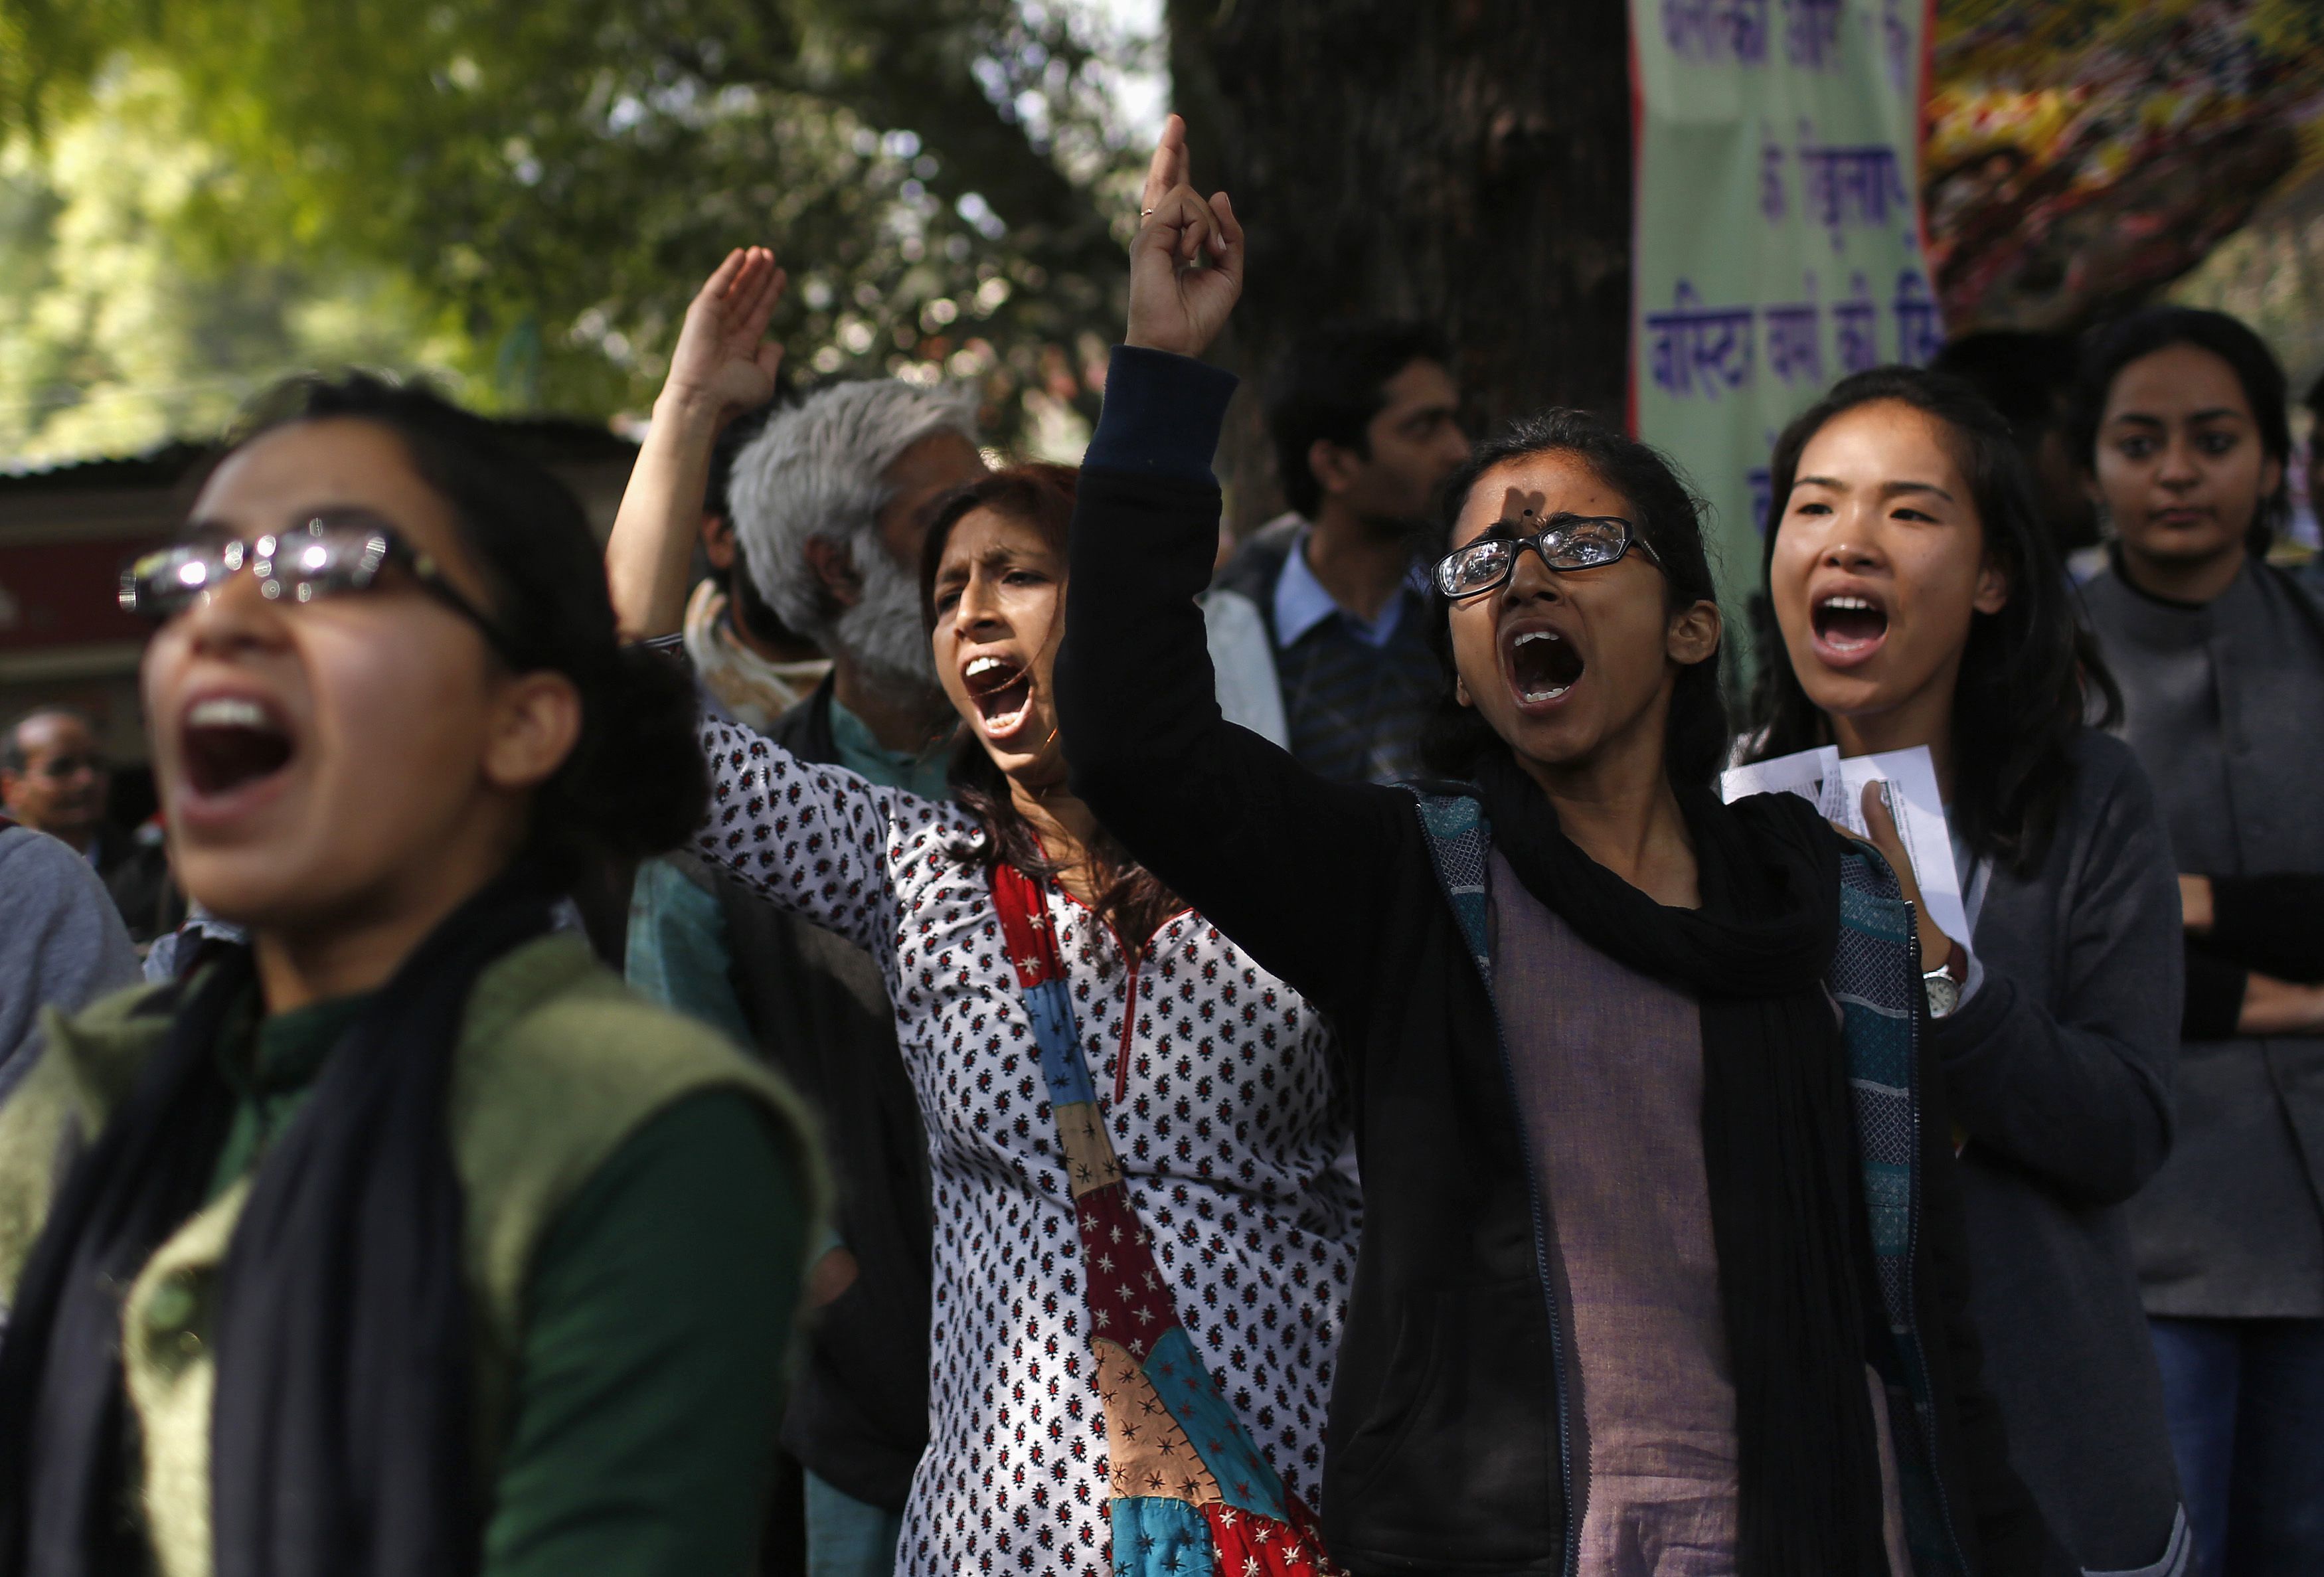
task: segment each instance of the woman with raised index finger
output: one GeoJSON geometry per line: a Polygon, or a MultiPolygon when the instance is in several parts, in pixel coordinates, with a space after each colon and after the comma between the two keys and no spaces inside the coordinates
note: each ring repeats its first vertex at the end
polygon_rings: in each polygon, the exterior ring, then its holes
{"type": "Polygon", "coordinates": [[[1941,1087],[1920,1056],[1928,1020],[1910,910],[1886,862],[1784,796],[1720,807],[1708,788],[1728,743],[1716,677],[1720,629],[1695,503],[1657,455],[1578,412],[1545,411],[1489,442],[1449,486],[1436,605],[1452,660],[1435,759],[1466,781],[1443,793],[1328,784],[1221,717],[1210,697],[1196,609],[1219,501],[1207,466],[1233,379],[1196,361],[1238,296],[1245,253],[1230,202],[1194,192],[1176,158],[1133,248],[1129,341],[1115,355],[1077,506],[1061,705],[1074,789],[1114,835],[1332,1019],[1354,1099],[1368,1223],[1334,1390],[1322,1516],[1335,1557],[1359,1572],[1776,1573],[2033,1572],[2050,1551],[2039,1515],[2009,1470],[1964,1309],[1963,1259],[1941,1087]]]}

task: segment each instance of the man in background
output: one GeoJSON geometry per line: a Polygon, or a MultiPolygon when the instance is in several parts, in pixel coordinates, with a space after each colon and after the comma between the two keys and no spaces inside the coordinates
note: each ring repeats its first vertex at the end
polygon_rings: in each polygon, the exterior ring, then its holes
{"type": "MultiPolygon", "coordinates": [[[[897,1047],[884,977],[867,954],[804,919],[777,909],[723,868],[681,854],[641,868],[631,905],[625,970],[634,986],[760,1048],[817,1107],[838,1195],[835,1239],[810,1273],[807,1349],[782,1429],[782,1446],[802,1466],[807,1569],[816,1577],[881,1577],[892,1570],[905,1497],[927,1438],[931,1226],[923,1122],[897,1047]]],[[[750,611],[755,602],[780,629],[807,635],[831,658],[829,670],[808,696],[759,728],[802,760],[840,765],[876,782],[941,799],[955,716],[939,687],[921,613],[917,565],[935,505],[986,473],[964,395],[885,380],[831,385],[774,414],[734,452],[724,493],[734,567],[724,578],[723,605],[736,643],[766,634],[750,611]]],[[[690,604],[686,643],[703,678],[704,703],[749,723],[740,701],[700,666],[696,617],[690,604]]]]}
{"type": "Polygon", "coordinates": [[[1296,343],[1268,403],[1268,419],[1290,513],[1253,535],[1221,572],[1216,589],[1248,599],[1267,623],[1292,754],[1319,774],[1340,781],[1396,781],[1421,776],[1420,735],[1443,687],[1443,669],[1427,639],[1425,570],[1434,555],[1430,517],[1438,488],[1467,458],[1471,446],[1458,421],[1459,395],[1443,338],[1427,327],[1360,321],[1319,328],[1296,343]]]}
{"type": "Polygon", "coordinates": [[[94,720],[77,707],[48,704],[21,715],[0,739],[0,807],[17,823],[57,838],[79,854],[97,871],[135,941],[147,942],[176,924],[178,903],[159,834],[149,837],[126,834],[107,823],[106,807],[111,778],[94,720]]]}
{"type": "Polygon", "coordinates": [[[683,628],[686,650],[701,687],[726,718],[762,733],[816,688],[830,670],[830,660],[820,647],[786,624],[765,600],[752,576],[732,521],[729,488],[734,458],[762,430],[775,407],[763,407],[729,423],[714,447],[700,530],[701,549],[711,573],[696,586],[686,607],[683,628]]]}

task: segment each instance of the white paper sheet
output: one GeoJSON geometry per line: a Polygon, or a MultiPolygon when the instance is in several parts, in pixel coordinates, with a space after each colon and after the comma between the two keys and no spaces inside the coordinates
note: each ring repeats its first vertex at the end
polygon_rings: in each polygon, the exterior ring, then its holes
{"type": "Polygon", "coordinates": [[[1932,757],[1925,746],[1842,760],[1835,748],[1827,746],[1729,770],[1722,777],[1722,797],[1729,801],[1757,792],[1791,791],[1816,802],[1823,815],[1862,836],[1868,833],[1860,807],[1865,785],[1886,780],[1904,844],[1928,914],[1948,936],[1966,945],[1969,929],[1932,757]]]}
{"type": "Polygon", "coordinates": [[[1841,761],[1840,770],[1849,813],[1840,818],[1855,831],[1864,832],[1860,797],[1865,784],[1884,779],[1890,787],[1890,802],[1928,914],[1946,935],[1965,945],[1970,933],[1931,753],[1924,746],[1841,761]]]}
{"type": "Polygon", "coordinates": [[[1836,747],[1826,746],[1729,769],[1722,774],[1722,799],[1729,802],[1758,792],[1794,792],[1821,806],[1824,783],[1837,773],[1840,758],[1836,747]]]}

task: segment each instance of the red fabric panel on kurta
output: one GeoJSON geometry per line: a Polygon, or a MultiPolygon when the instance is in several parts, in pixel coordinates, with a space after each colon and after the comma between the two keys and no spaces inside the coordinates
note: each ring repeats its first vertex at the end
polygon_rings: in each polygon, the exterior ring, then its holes
{"type": "Polygon", "coordinates": [[[1271,1518],[1250,1514],[1227,1503],[1212,1503],[1202,1508],[1218,1552],[1217,1577],[1333,1577],[1341,1570],[1331,1565],[1313,1515],[1294,1497],[1286,1498],[1295,1526],[1287,1526],[1271,1518]]]}
{"type": "Polygon", "coordinates": [[[1122,1185],[1118,1183],[1081,1196],[1075,1204],[1087,1275],[1087,1301],[1093,1323],[1092,1334],[1117,1341],[1141,1362],[1161,1334],[1179,1324],[1173,1300],[1163,1285],[1148,1246],[1148,1236],[1130,1206],[1122,1185]]]}

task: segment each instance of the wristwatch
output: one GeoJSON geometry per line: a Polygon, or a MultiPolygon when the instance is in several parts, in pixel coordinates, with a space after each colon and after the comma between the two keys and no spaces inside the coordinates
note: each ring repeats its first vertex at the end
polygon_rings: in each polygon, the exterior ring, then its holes
{"type": "Polygon", "coordinates": [[[1949,954],[1946,964],[1940,968],[1923,973],[1922,978],[1931,1019],[1942,1019],[1955,1011],[1960,1003],[1962,981],[1954,972],[1962,967],[1962,949],[1956,944],[1949,954]]]}

